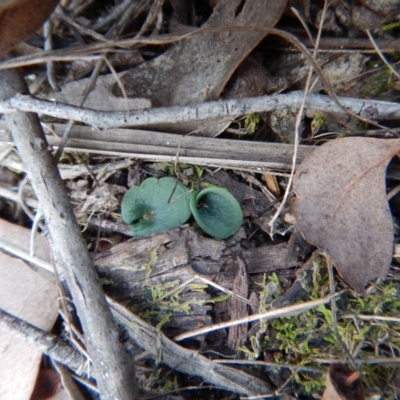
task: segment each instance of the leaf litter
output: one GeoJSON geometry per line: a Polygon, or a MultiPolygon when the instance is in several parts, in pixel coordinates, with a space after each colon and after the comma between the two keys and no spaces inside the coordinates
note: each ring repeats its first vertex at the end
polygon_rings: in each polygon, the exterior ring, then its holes
{"type": "Polygon", "coordinates": [[[298,227],[308,241],[327,253],[334,263],[342,278],[359,293],[365,295],[365,286],[372,279],[386,276],[392,259],[394,234],[391,214],[386,195],[385,176],[387,165],[395,154],[400,151],[400,141],[396,139],[388,140],[365,138],[345,138],[328,142],[314,151],[300,166],[295,175],[293,187],[298,198],[293,208],[298,227]]]}
{"type": "MultiPolygon", "coordinates": [[[[307,260],[310,253],[309,246],[299,239],[290,243],[297,234],[294,230],[289,243],[270,242],[262,232],[262,221],[271,218],[268,210],[274,206],[274,197],[259,199],[261,193],[244,184],[245,173],[232,174],[207,170],[208,183],[225,174],[221,186],[237,186],[242,209],[246,211],[244,227],[231,239],[223,242],[206,238],[191,226],[170,231],[139,240],[125,241],[97,254],[98,272],[110,278],[104,281],[105,289],[125,301],[130,298],[132,307],[151,301],[159,306],[139,315],[170,336],[174,336],[179,328],[185,331],[212,324],[214,320],[224,320],[249,313],[248,307],[233,297],[228,301],[210,288],[206,292],[198,285],[180,292],[174,289],[176,277],[190,278],[195,273],[206,275],[243,296],[257,297],[251,313],[324,296],[327,289],[323,256],[313,256],[307,260]],[[303,267],[296,272],[289,267],[303,267]],[[244,258],[238,257],[243,247],[244,258]]],[[[295,181],[295,189],[299,199],[294,208],[300,230],[307,239],[329,255],[345,281],[360,293],[365,294],[367,282],[387,275],[393,249],[393,226],[387,202],[384,180],[387,163],[398,149],[398,142],[359,138],[357,144],[349,145],[351,139],[336,140],[321,147],[299,169],[295,181]],[[309,207],[302,205],[307,198],[309,207]]],[[[129,94],[134,96],[144,90],[147,104],[186,104],[233,94],[226,84],[230,77],[237,78],[240,91],[235,92],[234,97],[262,94],[269,91],[257,80],[266,74],[259,50],[247,55],[264,36],[248,29],[255,25],[272,28],[280,18],[287,2],[274,2],[274,13],[269,3],[258,1],[219,1],[212,7],[211,17],[201,26],[204,31],[169,47],[162,55],[131,70],[122,79],[129,94]],[[248,91],[245,63],[250,63],[253,67],[252,89],[259,84],[260,92],[248,91]],[[144,81],[144,86],[130,87],[132,75],[136,83],[144,81]],[[222,27],[238,25],[238,30],[221,31],[222,27]],[[153,78],[146,81],[146,73],[153,78]]],[[[344,356],[328,344],[336,341],[331,333],[332,312],[327,306],[298,317],[289,317],[263,323],[231,328],[227,339],[223,332],[196,339],[199,350],[222,351],[228,357],[238,357],[238,344],[248,359],[256,358],[262,363],[288,362],[289,368],[280,368],[277,373],[267,368],[263,370],[278,392],[290,379],[298,385],[289,388],[294,396],[297,388],[312,394],[322,381],[304,372],[296,372],[295,365],[315,366],[317,354],[324,348],[338,360],[344,356]],[[222,346],[227,343],[232,346],[229,355],[222,346]]],[[[395,285],[371,282],[366,299],[347,298],[355,313],[345,318],[361,317],[353,324],[339,319],[338,328],[344,338],[351,337],[347,343],[350,352],[359,354],[360,360],[371,355],[363,349],[373,338],[383,334],[386,328],[367,325],[362,318],[396,315],[400,307],[393,299],[398,293],[395,285]]],[[[91,234],[105,239],[119,230],[115,209],[122,193],[112,193],[111,186],[128,188],[123,173],[116,172],[90,193],[76,211],[95,215],[88,223],[87,241],[97,244],[91,234]],[[113,231],[106,233],[103,222],[111,223],[117,220],[113,231]],[[96,215],[104,219],[95,226],[96,215]]],[[[266,58],[276,58],[282,76],[285,87],[297,79],[291,66],[278,55],[269,51],[266,58]]],[[[145,174],[159,173],[151,163],[137,163],[127,171],[139,182],[145,174]]],[[[396,346],[396,324],[390,325],[392,337],[374,348],[375,353],[394,357],[384,347],[396,346]]],[[[343,14],[343,3],[332,5],[337,18],[350,25],[354,8],[343,14]]],[[[157,364],[154,375],[139,375],[142,382],[154,380],[146,389],[152,391],[164,371],[157,364]]],[[[327,119],[332,131],[353,129],[348,122],[337,122],[328,114],[327,119]]],[[[107,110],[113,109],[114,101],[106,102],[109,83],[103,87],[103,95],[93,94],[107,110]]],[[[91,179],[77,174],[67,184],[78,187],[93,183],[91,179]]],[[[276,134],[285,140],[286,113],[274,125],[276,134]]],[[[88,168],[93,171],[98,165],[98,160],[88,158],[88,168]]],[[[164,390],[177,384],[168,379],[169,370],[166,374],[164,390]]],[[[305,20],[312,25],[312,18],[303,4],[305,20]]],[[[175,0],[170,3],[177,15],[180,2],[175,0]]],[[[250,380],[258,374],[252,369],[249,375],[242,375],[250,380]]],[[[260,126],[254,126],[254,136],[259,138],[260,126]]],[[[291,228],[282,222],[283,230],[287,236],[291,228]]],[[[341,85],[336,88],[345,92],[350,85],[341,85]]],[[[268,118],[262,114],[259,119],[261,126],[268,118]]],[[[337,291],[343,288],[342,282],[337,282],[337,291]]],[[[79,91],[83,82],[77,81],[76,86],[79,91]]],[[[294,63],[302,64],[296,54],[294,63]]],[[[129,232],[122,229],[120,233],[129,236],[129,232]]],[[[285,179],[279,179],[280,186],[284,185],[285,179]]],[[[362,62],[357,73],[365,67],[362,62]]],[[[178,22],[185,24],[184,16],[178,22]]]]}

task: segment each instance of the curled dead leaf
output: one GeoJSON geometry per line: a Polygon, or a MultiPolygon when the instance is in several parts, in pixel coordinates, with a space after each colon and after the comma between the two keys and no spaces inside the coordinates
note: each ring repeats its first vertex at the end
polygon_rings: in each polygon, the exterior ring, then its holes
{"type": "Polygon", "coordinates": [[[387,165],[393,156],[400,151],[400,139],[385,140],[368,138],[344,138],[329,142],[318,148],[299,166],[294,179],[294,189],[298,197],[294,207],[294,213],[299,229],[307,240],[329,255],[343,279],[361,294],[365,294],[365,286],[370,280],[386,275],[391,262],[393,251],[393,226],[391,214],[386,196],[385,175],[387,165]]]}
{"type": "Polygon", "coordinates": [[[38,29],[51,13],[57,4],[59,0],[0,0],[0,56],[5,54],[14,46],[28,37],[38,29]]]}

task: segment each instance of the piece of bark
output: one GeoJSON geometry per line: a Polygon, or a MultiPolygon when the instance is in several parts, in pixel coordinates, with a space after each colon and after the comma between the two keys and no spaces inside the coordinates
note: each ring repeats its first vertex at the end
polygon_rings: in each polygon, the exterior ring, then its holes
{"type": "Polygon", "coordinates": [[[192,267],[191,260],[199,263],[203,258],[214,264],[213,274],[218,274],[222,251],[227,245],[222,241],[212,241],[191,228],[185,229],[176,228],[141,238],[130,240],[112,247],[108,252],[98,254],[95,259],[95,264],[100,276],[112,280],[113,284],[108,288],[110,294],[120,300],[130,298],[137,302],[150,298],[150,286],[156,287],[169,282],[177,282],[182,283],[190,279],[197,271],[192,267]]]}
{"type": "MultiPolygon", "coordinates": [[[[190,227],[177,228],[140,238],[132,239],[116,245],[107,251],[97,254],[94,261],[98,272],[101,277],[110,279],[114,282],[108,288],[108,293],[121,300],[128,298],[141,302],[143,297],[150,298],[150,284],[155,286],[174,281],[184,282],[197,273],[205,275],[211,280],[221,272],[225,265],[229,264],[234,253],[234,245],[227,242],[206,237],[202,232],[190,227]]],[[[291,268],[298,265],[298,262],[288,263],[289,247],[287,243],[282,243],[277,245],[266,245],[258,248],[243,251],[243,256],[250,274],[271,272],[277,270],[291,268]]],[[[218,282],[231,290],[234,274],[229,272],[227,276],[221,275],[218,282]]]]}
{"type": "Polygon", "coordinates": [[[286,257],[286,261],[288,265],[299,265],[299,263],[304,261],[309,256],[311,252],[314,247],[308,243],[299,230],[295,226],[294,228],[288,242],[288,251],[286,257]]]}
{"type": "Polygon", "coordinates": [[[243,255],[248,266],[248,270],[250,274],[259,273],[264,273],[284,269],[291,268],[299,264],[298,261],[294,262],[288,259],[290,248],[287,242],[274,245],[265,245],[252,249],[243,251],[243,255]]]}
{"type": "MultiPolygon", "coordinates": [[[[248,278],[245,261],[244,261],[243,257],[238,254],[235,261],[237,268],[236,276],[233,283],[233,293],[247,299],[248,295],[248,278]]],[[[247,324],[241,324],[229,328],[228,339],[228,346],[235,348],[244,344],[247,339],[246,337],[247,331],[247,324]]],[[[230,319],[233,320],[244,317],[248,315],[248,306],[240,299],[236,297],[231,297],[229,300],[229,309],[230,319]]]]}
{"type": "MultiPolygon", "coordinates": [[[[291,168],[293,155],[293,146],[279,143],[259,142],[253,142],[246,140],[220,139],[191,136],[183,137],[179,135],[160,132],[128,129],[110,129],[97,131],[90,127],[82,126],[76,126],[72,129],[66,149],[72,151],[76,150],[104,154],[109,154],[118,156],[157,162],[180,162],[212,166],[220,166],[235,169],[250,169],[261,173],[264,169],[287,170],[291,168]]],[[[46,130],[46,137],[51,146],[58,147],[65,125],[59,124],[51,124],[52,131],[46,130]]],[[[300,145],[298,151],[297,164],[301,163],[312,151],[315,147],[300,145]]],[[[11,143],[11,139],[4,121],[0,121],[0,142],[11,143]]],[[[61,165],[61,174],[63,178],[81,173],[82,166],[67,167],[73,171],[68,172],[63,170],[68,166],[61,165]]],[[[239,194],[252,192],[248,185],[242,185],[239,194]]],[[[260,192],[256,192],[256,198],[264,197],[260,192]]],[[[99,167],[95,165],[90,167],[96,171],[99,167]]],[[[250,200],[254,195],[249,196],[250,200]]]]}
{"type": "MultiPolygon", "coordinates": [[[[138,397],[138,392],[134,375],[134,366],[118,341],[118,333],[107,304],[85,244],[83,240],[65,189],[47,144],[37,115],[29,113],[14,113],[6,116],[14,141],[25,164],[26,170],[39,201],[51,236],[52,248],[56,262],[60,267],[67,281],[83,327],[88,351],[93,361],[98,388],[103,399],[138,397]]],[[[19,73],[13,69],[0,72],[0,99],[4,100],[18,93],[27,93],[26,85],[19,73]]]]}

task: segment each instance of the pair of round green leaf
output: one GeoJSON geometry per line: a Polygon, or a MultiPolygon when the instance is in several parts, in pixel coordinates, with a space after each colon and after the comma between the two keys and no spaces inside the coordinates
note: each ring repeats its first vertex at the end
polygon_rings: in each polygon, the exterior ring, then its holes
{"type": "Polygon", "coordinates": [[[206,190],[190,192],[178,179],[171,177],[157,178],[148,178],[139,186],[135,186],[128,190],[124,196],[121,207],[122,220],[131,225],[132,231],[137,237],[179,226],[187,221],[192,213],[199,226],[212,237],[224,239],[234,234],[239,228],[243,221],[242,211],[238,202],[226,189],[213,187],[206,190]]]}

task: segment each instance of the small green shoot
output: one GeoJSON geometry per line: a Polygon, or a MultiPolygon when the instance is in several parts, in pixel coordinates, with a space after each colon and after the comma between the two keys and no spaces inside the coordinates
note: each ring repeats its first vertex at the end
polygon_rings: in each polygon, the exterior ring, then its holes
{"type": "Polygon", "coordinates": [[[311,128],[312,136],[315,136],[322,127],[326,124],[327,120],[327,114],[320,111],[316,111],[315,115],[311,123],[311,128]]]}
{"type": "Polygon", "coordinates": [[[244,120],[244,126],[248,134],[254,134],[256,129],[256,126],[259,124],[260,120],[260,115],[256,113],[252,113],[248,115],[247,115],[244,120]]]}

